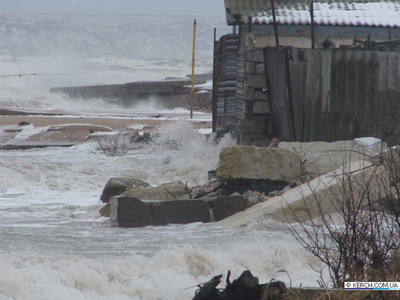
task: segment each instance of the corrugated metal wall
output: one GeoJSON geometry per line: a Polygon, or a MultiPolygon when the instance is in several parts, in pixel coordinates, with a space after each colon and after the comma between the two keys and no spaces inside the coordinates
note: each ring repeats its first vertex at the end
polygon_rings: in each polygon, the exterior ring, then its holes
{"type": "MultiPolygon", "coordinates": [[[[289,105],[293,112],[293,119],[289,126],[294,126],[291,134],[279,132],[279,128],[273,133],[277,136],[283,136],[285,140],[310,141],[327,141],[346,140],[364,136],[373,136],[385,139],[387,135],[400,134],[400,74],[400,53],[393,52],[333,49],[329,50],[321,49],[314,50],[310,49],[282,48],[280,49],[265,49],[266,53],[286,51],[288,56],[287,66],[283,65],[290,78],[289,93],[285,92],[290,98],[289,105]]],[[[268,71],[267,65],[267,75],[272,76],[268,71]]],[[[275,88],[270,86],[271,91],[275,88]]]]}
{"type": "Polygon", "coordinates": [[[217,58],[216,69],[216,78],[213,80],[216,81],[217,97],[218,98],[213,100],[217,107],[213,117],[217,120],[216,127],[216,131],[220,133],[224,133],[228,131],[236,133],[238,129],[239,120],[244,117],[244,94],[243,90],[244,72],[244,36],[233,34],[222,36],[218,43],[216,53],[217,58]]]}

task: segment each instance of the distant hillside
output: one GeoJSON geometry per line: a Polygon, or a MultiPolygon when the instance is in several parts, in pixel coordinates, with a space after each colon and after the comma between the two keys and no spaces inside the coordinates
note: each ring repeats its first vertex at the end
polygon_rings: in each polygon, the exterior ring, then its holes
{"type": "MultiPolygon", "coordinates": [[[[71,54],[81,56],[109,56],[142,59],[172,60],[187,61],[191,59],[193,17],[181,16],[157,16],[135,15],[73,14],[53,13],[55,14],[0,14],[0,54],[26,55],[71,54]]],[[[217,27],[219,35],[229,32],[223,18],[211,18],[199,17],[198,22],[198,42],[197,55],[199,59],[210,58],[212,54],[213,27],[217,27]]]]}

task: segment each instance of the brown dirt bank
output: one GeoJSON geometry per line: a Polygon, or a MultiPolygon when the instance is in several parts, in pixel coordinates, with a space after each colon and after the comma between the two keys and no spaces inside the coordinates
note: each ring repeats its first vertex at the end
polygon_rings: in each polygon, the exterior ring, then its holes
{"type": "MultiPolygon", "coordinates": [[[[36,116],[0,116],[0,126],[16,125],[20,122],[25,121],[30,123],[37,127],[42,127],[54,125],[69,124],[87,124],[105,126],[112,128],[114,130],[119,130],[132,125],[144,125],[151,128],[167,123],[172,121],[164,120],[135,120],[129,119],[107,118],[101,118],[73,117],[56,117],[48,116],[50,117],[36,116]]],[[[211,122],[193,122],[194,127],[199,128],[207,128],[211,127],[211,122]]]]}

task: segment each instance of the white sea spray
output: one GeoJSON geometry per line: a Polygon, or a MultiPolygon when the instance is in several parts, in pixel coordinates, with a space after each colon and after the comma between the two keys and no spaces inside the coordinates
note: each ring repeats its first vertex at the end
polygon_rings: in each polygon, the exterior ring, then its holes
{"type": "MultiPolygon", "coordinates": [[[[135,24],[108,24],[123,17],[73,15],[70,19],[79,21],[73,24],[58,24],[58,31],[51,33],[46,23],[36,23],[31,35],[24,34],[31,23],[37,20],[44,21],[48,16],[24,15],[26,23],[0,37],[12,45],[12,53],[0,52],[0,75],[39,74],[30,76],[0,77],[0,107],[52,111],[68,111],[63,117],[82,116],[86,118],[109,118],[148,119],[154,115],[162,115],[160,121],[176,121],[158,127],[153,142],[131,151],[121,157],[109,157],[97,150],[96,143],[91,141],[69,148],[51,148],[20,151],[0,151],[0,300],[109,299],[122,300],[189,299],[193,297],[195,289],[183,290],[230,270],[235,278],[248,268],[265,283],[274,278],[289,282],[286,274],[277,272],[282,269],[289,272],[295,286],[317,285],[318,274],[311,270],[308,263],[318,264],[314,258],[305,253],[281,223],[268,219],[254,222],[244,228],[230,229],[207,229],[201,223],[130,229],[112,228],[108,219],[100,216],[98,211],[102,206],[99,197],[108,179],[113,176],[141,178],[154,186],[179,179],[191,186],[206,183],[207,172],[217,168],[220,148],[237,144],[229,134],[218,142],[199,133],[188,119],[189,112],[182,108],[165,111],[157,100],[127,108],[115,102],[102,99],[73,99],[49,92],[51,87],[108,84],[147,80],[160,80],[166,77],[184,77],[190,73],[190,52],[178,44],[169,42],[171,37],[165,35],[186,26],[184,21],[169,21],[160,38],[157,30],[151,30],[153,41],[148,38],[149,29],[132,33],[135,24]],[[87,21],[95,26],[69,37],[66,31],[87,21]],[[90,54],[86,56],[71,54],[77,45],[82,46],[81,52],[90,54]],[[103,34],[116,39],[117,52],[103,34]],[[144,41],[143,49],[135,48],[138,39],[144,41]],[[154,41],[166,46],[154,49],[154,41]],[[35,52],[23,47],[32,43],[35,52]],[[155,52],[159,58],[146,59],[155,52]],[[187,59],[182,52],[189,54],[187,59]]],[[[197,73],[212,71],[212,27],[210,31],[200,29],[197,73]]],[[[18,136],[22,140],[45,129],[27,126],[18,136]]],[[[212,120],[210,114],[195,112],[195,120],[205,122],[212,120]]],[[[139,22],[153,25],[153,18],[142,16],[139,22]]]]}

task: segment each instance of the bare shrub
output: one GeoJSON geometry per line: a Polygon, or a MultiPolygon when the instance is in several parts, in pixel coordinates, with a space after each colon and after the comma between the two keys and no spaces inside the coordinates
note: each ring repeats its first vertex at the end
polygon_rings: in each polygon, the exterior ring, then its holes
{"type": "Polygon", "coordinates": [[[109,135],[96,137],[95,139],[97,143],[98,149],[99,150],[103,153],[109,156],[123,156],[127,154],[129,150],[129,143],[122,138],[122,131],[121,131],[115,135],[109,135]]]}
{"type": "Polygon", "coordinates": [[[387,281],[400,275],[399,268],[394,261],[398,262],[400,247],[399,235],[400,227],[398,208],[400,192],[400,166],[397,152],[391,148],[375,159],[373,163],[354,171],[346,167],[342,168],[340,172],[334,174],[332,178],[337,184],[325,188],[324,192],[322,193],[307,181],[308,186],[312,189],[311,201],[303,196],[303,208],[300,212],[289,206],[286,215],[287,220],[293,220],[297,222],[289,224],[289,230],[302,246],[316,257],[325,265],[329,272],[330,282],[324,281],[321,276],[320,286],[327,287],[332,283],[334,287],[342,288],[345,281],[387,281]],[[328,204],[332,209],[331,213],[327,214],[326,208],[328,204]]]}

